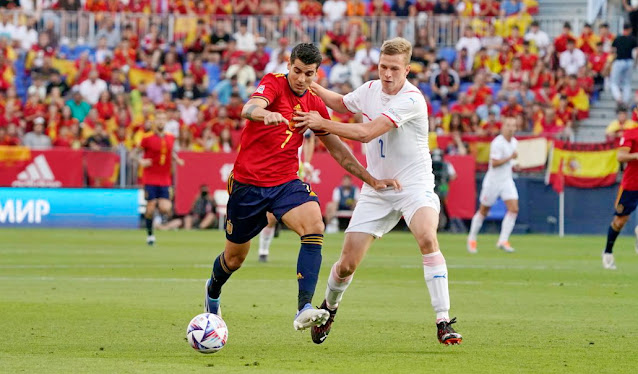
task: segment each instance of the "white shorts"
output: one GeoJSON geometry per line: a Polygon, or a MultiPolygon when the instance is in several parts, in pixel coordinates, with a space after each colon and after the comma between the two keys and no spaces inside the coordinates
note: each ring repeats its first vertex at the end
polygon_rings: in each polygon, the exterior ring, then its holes
{"type": "Polygon", "coordinates": [[[481,191],[479,200],[482,205],[490,207],[494,205],[499,197],[504,201],[511,200],[518,200],[519,196],[513,179],[510,179],[499,183],[490,181],[487,183],[483,183],[481,191]]]}
{"type": "Polygon", "coordinates": [[[405,188],[401,191],[394,191],[394,190],[378,192],[374,191],[368,191],[362,192],[354,210],[353,214],[346,232],[358,232],[367,233],[379,238],[394,228],[402,216],[409,226],[412,218],[418,209],[422,207],[431,207],[438,213],[440,210],[440,202],[438,197],[435,193],[432,188],[417,186],[405,188]]]}

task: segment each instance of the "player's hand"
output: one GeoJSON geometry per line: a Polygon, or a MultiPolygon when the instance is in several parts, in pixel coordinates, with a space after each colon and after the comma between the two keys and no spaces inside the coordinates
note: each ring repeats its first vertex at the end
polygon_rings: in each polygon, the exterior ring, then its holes
{"type": "Polygon", "coordinates": [[[139,160],[139,164],[142,168],[146,168],[152,165],[152,160],[150,159],[144,159],[144,158],[139,160]]]}
{"type": "Polygon", "coordinates": [[[282,114],[277,112],[271,112],[265,116],[263,121],[265,125],[278,125],[283,122],[288,126],[289,122],[286,118],[284,118],[282,114]]]}
{"type": "Polygon", "coordinates": [[[374,180],[371,185],[376,191],[389,190],[393,190],[400,191],[402,188],[398,180],[394,179],[384,179],[380,180],[374,179],[374,180]]]}
{"type": "Polygon", "coordinates": [[[300,128],[309,128],[315,130],[320,130],[321,125],[324,119],[317,111],[306,112],[302,112],[296,111],[294,114],[293,120],[296,121],[295,127],[300,128]]]}
{"type": "Polygon", "coordinates": [[[176,158],[175,160],[178,166],[184,166],[185,162],[184,160],[180,158],[176,158]]]}

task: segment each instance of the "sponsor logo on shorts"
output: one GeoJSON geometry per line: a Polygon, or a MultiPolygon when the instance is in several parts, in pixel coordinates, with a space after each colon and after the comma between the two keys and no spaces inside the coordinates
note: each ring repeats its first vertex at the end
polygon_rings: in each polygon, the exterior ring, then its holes
{"type": "Polygon", "coordinates": [[[226,231],[228,235],[232,235],[233,229],[233,225],[230,220],[231,219],[227,219],[226,224],[226,231]]]}

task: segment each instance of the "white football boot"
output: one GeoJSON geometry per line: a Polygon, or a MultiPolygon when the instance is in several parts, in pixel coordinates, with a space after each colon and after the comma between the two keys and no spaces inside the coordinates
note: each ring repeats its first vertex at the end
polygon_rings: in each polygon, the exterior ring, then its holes
{"type": "Polygon", "coordinates": [[[326,323],[330,316],[330,314],[327,310],[321,309],[315,309],[309,302],[302,309],[298,311],[295,318],[293,322],[293,326],[295,330],[304,330],[310,327],[322,325],[326,323]]]}
{"type": "Polygon", "coordinates": [[[612,253],[607,253],[603,252],[602,255],[602,260],[603,268],[606,269],[611,270],[615,270],[617,269],[615,263],[614,257],[612,253]]]}

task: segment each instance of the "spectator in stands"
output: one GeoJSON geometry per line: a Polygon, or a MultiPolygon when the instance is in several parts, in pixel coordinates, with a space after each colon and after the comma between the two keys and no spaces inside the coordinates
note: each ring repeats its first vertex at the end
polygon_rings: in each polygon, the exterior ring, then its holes
{"type": "Polygon", "coordinates": [[[240,55],[236,64],[230,65],[226,73],[226,76],[229,77],[235,76],[237,80],[238,85],[242,86],[246,88],[253,86],[256,80],[256,74],[255,69],[251,66],[247,64],[247,57],[244,55],[241,56],[240,55]]]}
{"type": "Polygon", "coordinates": [[[329,77],[329,83],[332,85],[339,85],[348,82],[353,87],[360,87],[363,83],[363,75],[367,70],[364,66],[360,64],[350,56],[340,52],[337,57],[337,62],[331,69],[329,77]]]}
{"type": "Polygon", "coordinates": [[[434,95],[433,99],[438,100],[455,100],[460,86],[460,79],[458,75],[454,70],[450,69],[448,61],[444,59],[440,59],[438,62],[439,66],[439,70],[432,75],[430,79],[430,85],[434,95]]]}
{"type": "Polygon", "coordinates": [[[347,5],[345,0],[328,0],[323,3],[322,8],[325,22],[328,29],[330,29],[334,23],[342,20],[346,14],[347,10],[347,5]]]}
{"type": "Polygon", "coordinates": [[[274,61],[272,60],[268,63],[264,71],[265,74],[272,73],[284,73],[284,74],[288,72],[288,64],[289,56],[287,51],[281,51],[274,61]]]}
{"type": "Polygon", "coordinates": [[[598,33],[599,38],[602,43],[602,48],[603,52],[607,53],[611,53],[612,49],[612,44],[616,36],[610,32],[608,23],[602,23],[599,27],[599,35],[598,33]]]}
{"type": "Polygon", "coordinates": [[[359,49],[355,54],[354,59],[356,61],[367,69],[376,69],[379,61],[380,53],[378,48],[373,47],[371,40],[366,40],[363,48],[359,49]]]}
{"type": "Polygon", "coordinates": [[[500,117],[501,108],[495,103],[492,95],[487,95],[484,99],[484,103],[476,108],[476,112],[482,121],[486,121],[490,113],[495,113],[495,118],[497,121],[500,117]]]}
{"type": "Polygon", "coordinates": [[[492,96],[493,92],[491,88],[486,85],[487,78],[486,73],[482,71],[478,71],[474,77],[474,84],[468,88],[467,93],[468,98],[474,105],[479,106],[483,104],[487,96],[492,96]]]}
{"type": "Polygon", "coordinates": [[[464,48],[460,50],[458,55],[454,61],[452,66],[453,70],[457,73],[462,83],[468,83],[472,81],[473,75],[473,64],[468,65],[467,62],[469,58],[467,49],[464,48]]]}
{"type": "Polygon", "coordinates": [[[45,119],[42,117],[36,117],[33,122],[33,130],[24,135],[23,141],[23,145],[31,148],[46,149],[52,146],[51,138],[44,133],[44,127],[45,119]]]}
{"type": "Polygon", "coordinates": [[[507,96],[514,93],[519,89],[523,82],[529,82],[529,76],[528,72],[523,71],[521,61],[519,58],[512,58],[511,68],[504,73],[502,86],[501,95],[507,96]]]}
{"type": "MultiPolygon", "coordinates": [[[[237,49],[245,53],[250,53],[256,50],[255,38],[254,34],[253,34],[248,31],[247,22],[241,22],[239,29],[233,36],[237,43],[237,49]]],[[[240,0],[238,1],[244,1],[240,0]]]]}
{"type": "Polygon", "coordinates": [[[214,23],[214,32],[210,38],[210,47],[214,52],[221,53],[229,42],[232,36],[227,32],[227,23],[222,21],[218,21],[214,23]]]}
{"type": "Polygon", "coordinates": [[[206,229],[211,227],[214,225],[216,217],[216,207],[212,197],[209,192],[209,187],[206,185],[200,185],[200,193],[193,205],[189,214],[184,217],[184,229],[191,230],[194,226],[200,229],[206,229]]]}
{"type": "Polygon", "coordinates": [[[33,79],[32,85],[28,87],[27,91],[28,95],[30,95],[34,94],[38,96],[40,100],[44,101],[46,97],[47,92],[44,80],[43,79],[40,75],[35,75],[33,79]]]}
{"type": "Polygon", "coordinates": [[[247,100],[248,96],[246,90],[244,86],[238,84],[236,76],[230,76],[230,77],[219,82],[214,88],[213,92],[217,94],[220,104],[225,105],[229,103],[231,95],[236,92],[241,98],[243,101],[247,100]]]}
{"type": "Polygon", "coordinates": [[[572,39],[567,39],[567,49],[560,54],[559,63],[561,68],[565,69],[566,74],[569,75],[576,74],[579,68],[586,64],[586,56],[581,50],[576,48],[576,41],[572,39]]]}
{"type": "Polygon", "coordinates": [[[255,71],[257,79],[259,80],[265,75],[264,70],[265,72],[266,67],[270,61],[270,55],[265,49],[267,42],[266,38],[262,37],[258,37],[256,41],[257,49],[248,58],[247,63],[252,66],[255,71]]]}
{"type": "Polygon", "coordinates": [[[88,148],[92,150],[105,150],[111,148],[111,143],[110,138],[105,129],[103,123],[99,122],[94,124],[93,134],[87,138],[85,145],[88,148]]]}
{"type": "Polygon", "coordinates": [[[229,127],[224,127],[221,131],[219,135],[219,143],[220,151],[226,153],[230,153],[234,151],[235,151],[235,146],[234,148],[233,143],[231,131],[229,127]]]}
{"type": "Polygon", "coordinates": [[[78,88],[74,88],[72,98],[67,101],[66,104],[71,110],[72,117],[76,119],[80,122],[82,122],[89,112],[92,106],[85,101],[83,101],[82,94],[80,93],[78,88]]]}
{"type": "Polygon", "coordinates": [[[205,93],[199,90],[195,83],[193,76],[189,74],[183,78],[183,85],[177,89],[173,95],[175,99],[181,100],[185,99],[192,100],[197,100],[203,98],[205,95],[205,93]]]}
{"type": "Polygon", "coordinates": [[[17,135],[17,128],[15,124],[10,124],[7,126],[0,126],[0,146],[16,146],[21,144],[20,138],[17,135]]]}
{"type": "Polygon", "coordinates": [[[622,0],[623,6],[628,13],[630,24],[632,28],[632,33],[634,38],[638,38],[638,4],[636,1],[628,0],[622,0]]]}
{"type": "Polygon", "coordinates": [[[444,15],[451,16],[456,15],[456,11],[455,7],[451,4],[450,0],[439,0],[435,5],[433,10],[433,14],[436,15],[444,15]]]}
{"type": "Polygon", "coordinates": [[[523,82],[519,87],[519,88],[515,93],[517,100],[517,102],[525,108],[530,108],[535,100],[535,96],[534,92],[530,88],[528,82],[523,82]]]}
{"type": "Polygon", "coordinates": [[[104,17],[103,21],[96,34],[96,40],[105,39],[107,47],[111,49],[115,48],[121,40],[121,38],[119,30],[116,26],[113,17],[104,17]]]}
{"type": "Polygon", "coordinates": [[[491,24],[488,27],[487,33],[481,39],[481,46],[486,48],[487,52],[489,56],[493,56],[497,55],[503,44],[503,38],[496,34],[495,26],[491,24]]]}
{"type": "Polygon", "coordinates": [[[638,61],[638,53],[636,56],[636,62],[632,63],[633,58],[632,54],[638,45],[637,41],[631,34],[631,25],[625,24],[623,28],[623,35],[617,37],[612,44],[614,51],[614,61],[612,65],[610,81],[611,85],[611,91],[614,98],[619,105],[629,105],[631,98],[631,84],[633,67],[638,61]]]}
{"type": "Polygon", "coordinates": [[[605,77],[609,75],[610,70],[611,66],[611,62],[610,53],[606,52],[602,41],[598,41],[596,51],[590,55],[588,59],[588,65],[591,70],[593,75],[594,85],[594,91],[599,92],[604,89],[604,85],[605,77]]]}
{"type": "Polygon", "coordinates": [[[532,42],[534,46],[538,49],[539,56],[544,57],[547,53],[548,49],[551,45],[549,37],[547,33],[540,29],[539,21],[534,21],[530,24],[530,28],[524,37],[525,41],[532,42]]]}
{"type": "Polygon", "coordinates": [[[402,17],[415,16],[414,10],[412,8],[412,2],[405,0],[395,0],[391,7],[391,16],[402,17]]]}
{"type": "Polygon", "coordinates": [[[554,40],[554,51],[560,56],[561,53],[567,50],[568,46],[568,41],[572,40],[575,44],[576,39],[571,32],[572,28],[570,22],[565,22],[563,26],[563,32],[558,36],[554,40]]]}
{"type": "Polygon", "coordinates": [[[471,26],[465,26],[463,35],[457,42],[455,48],[458,52],[462,51],[463,49],[467,49],[467,54],[465,64],[470,67],[473,66],[474,61],[474,57],[481,47],[481,42],[474,32],[471,26]]]}
{"type": "Polygon", "coordinates": [[[627,108],[621,105],[617,109],[617,118],[608,125],[605,131],[608,140],[614,140],[619,138],[623,136],[624,131],[638,127],[638,124],[633,121],[628,117],[627,108]]]}
{"type": "Polygon", "coordinates": [[[82,82],[79,86],[79,91],[83,98],[87,103],[91,105],[95,105],[98,101],[100,96],[103,92],[107,90],[107,85],[105,81],[99,78],[98,73],[96,69],[92,69],[89,74],[88,79],[82,82]]]}
{"type": "Polygon", "coordinates": [[[351,214],[357,202],[359,194],[359,188],[352,184],[352,179],[350,175],[344,175],[342,178],[341,185],[337,187],[333,190],[332,199],[333,200],[326,205],[326,220],[327,224],[326,231],[334,233],[338,231],[338,223],[337,218],[338,212],[342,212],[342,214],[351,214]]]}

